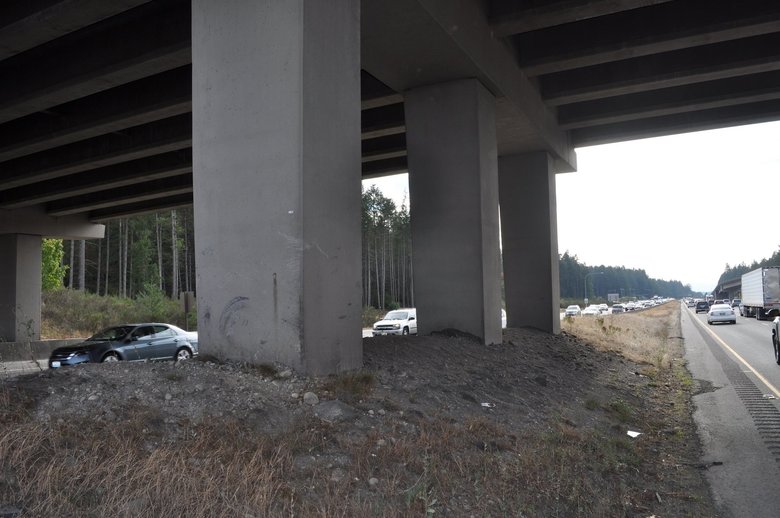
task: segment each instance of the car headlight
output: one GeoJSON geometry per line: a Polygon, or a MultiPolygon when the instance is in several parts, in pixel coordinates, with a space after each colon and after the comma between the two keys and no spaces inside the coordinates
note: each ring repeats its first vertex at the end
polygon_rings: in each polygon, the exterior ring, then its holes
{"type": "Polygon", "coordinates": [[[394,324],[393,327],[395,329],[400,329],[400,324],[394,324]]]}

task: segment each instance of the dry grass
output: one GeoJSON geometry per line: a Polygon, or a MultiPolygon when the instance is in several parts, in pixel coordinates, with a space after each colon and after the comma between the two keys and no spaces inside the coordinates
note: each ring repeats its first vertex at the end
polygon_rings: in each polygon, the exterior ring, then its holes
{"type": "MultiPolygon", "coordinates": [[[[655,504],[656,492],[648,493],[646,483],[662,484],[663,474],[643,479],[641,470],[671,461],[676,474],[681,469],[668,452],[659,464],[658,444],[632,441],[625,436],[625,423],[641,419],[640,410],[622,399],[596,398],[578,402],[600,426],[575,426],[564,417],[554,417],[528,429],[510,429],[486,416],[459,421],[449,416],[426,417],[410,414],[387,423],[388,429],[338,427],[309,416],[296,421],[282,434],[270,436],[232,419],[207,419],[199,423],[178,422],[179,440],[172,440],[163,414],[154,408],[124,408],[118,420],[36,420],[31,414],[33,399],[0,386],[0,502],[23,508],[25,516],[186,516],[190,517],[363,516],[392,517],[443,515],[476,516],[614,517],[632,515],[655,504]],[[313,461],[331,456],[347,458],[345,463],[313,461]]],[[[673,336],[679,335],[679,311],[674,303],[636,314],[564,322],[565,330],[607,349],[654,366],[676,365],[673,336]]],[[[378,380],[368,371],[332,377],[325,388],[341,399],[355,401],[371,396],[378,380]]],[[[663,448],[673,445],[676,436],[663,438],[663,448]]],[[[647,428],[668,429],[666,422],[651,426],[648,420],[647,428]]]]}
{"type": "Polygon", "coordinates": [[[192,437],[185,442],[150,447],[154,438],[146,435],[139,419],[136,430],[130,424],[97,426],[91,423],[63,423],[49,427],[29,422],[5,431],[0,438],[0,456],[6,484],[0,484],[0,497],[3,501],[22,503],[28,516],[190,516],[194,517],[264,515],[276,513],[284,508],[288,490],[284,481],[291,462],[283,449],[267,438],[248,435],[236,426],[210,428],[204,425],[192,429],[192,437]]]}
{"type": "Polygon", "coordinates": [[[352,372],[330,377],[323,388],[333,394],[337,398],[349,402],[357,401],[371,392],[376,382],[374,374],[370,372],[362,371],[357,372],[352,372]]]}
{"type": "Polygon", "coordinates": [[[628,471],[637,462],[629,444],[562,425],[542,435],[515,435],[488,420],[476,419],[460,425],[441,418],[420,423],[416,434],[399,428],[385,445],[378,446],[378,437],[370,435],[355,445],[334,444],[328,426],[314,421],[300,421],[292,432],[276,438],[259,435],[235,422],[192,426],[188,440],[167,444],[154,433],[154,424],[160,417],[141,410],[120,425],[78,422],[42,424],[29,421],[3,429],[0,442],[0,500],[24,507],[26,516],[407,516],[427,516],[444,503],[450,509],[461,509],[464,515],[613,516],[625,514],[624,504],[633,497],[611,474],[628,471]],[[318,455],[333,446],[349,449],[353,459],[341,482],[330,481],[332,469],[295,470],[296,455],[318,455]],[[367,482],[372,476],[382,479],[373,489],[367,482]],[[600,473],[598,482],[590,475],[600,473]]]}
{"type": "Polygon", "coordinates": [[[600,350],[616,352],[633,361],[649,365],[659,369],[669,369],[672,364],[673,350],[678,347],[681,333],[679,302],[672,301],[640,312],[592,317],[564,318],[562,325],[563,330],[591,343],[600,350]]]}

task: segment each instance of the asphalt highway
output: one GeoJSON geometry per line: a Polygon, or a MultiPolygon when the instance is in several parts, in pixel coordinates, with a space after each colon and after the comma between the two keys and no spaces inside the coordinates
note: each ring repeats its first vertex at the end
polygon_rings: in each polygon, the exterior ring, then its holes
{"type": "Polygon", "coordinates": [[[775,363],[771,342],[771,322],[740,317],[737,313],[737,324],[706,324],[706,314],[696,315],[693,310],[682,306],[682,328],[688,366],[694,378],[699,380],[702,390],[694,398],[696,409],[694,417],[704,449],[702,466],[712,487],[715,498],[726,516],[759,518],[780,516],[780,381],[780,366],[775,363]]]}

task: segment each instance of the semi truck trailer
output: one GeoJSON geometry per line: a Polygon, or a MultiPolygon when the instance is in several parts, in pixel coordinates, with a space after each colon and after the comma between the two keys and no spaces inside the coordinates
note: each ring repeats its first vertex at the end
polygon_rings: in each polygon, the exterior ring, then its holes
{"type": "Polygon", "coordinates": [[[747,317],[754,317],[759,320],[780,316],[780,266],[758,268],[742,275],[740,315],[747,317]]]}

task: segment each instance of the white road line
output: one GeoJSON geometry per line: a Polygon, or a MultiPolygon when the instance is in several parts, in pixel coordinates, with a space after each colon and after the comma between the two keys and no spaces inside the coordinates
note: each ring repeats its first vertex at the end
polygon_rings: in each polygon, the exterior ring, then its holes
{"type": "MultiPolygon", "coordinates": [[[[780,391],[758,372],[743,358],[732,348],[710,329],[703,324],[698,318],[692,319],[704,330],[712,336],[722,347],[728,351],[746,367],[751,372],[778,398],[780,398],[780,391]]],[[[690,315],[690,310],[688,310],[688,311],[690,315]]]]}

